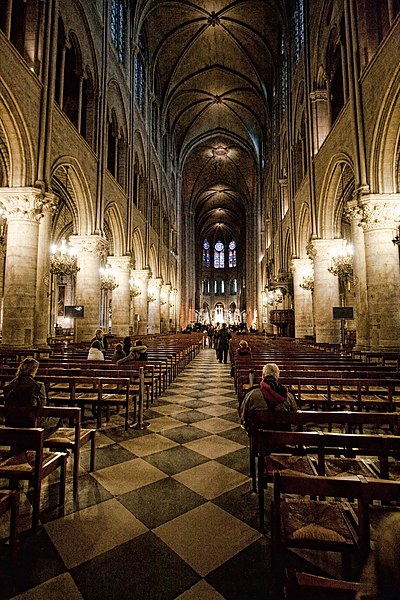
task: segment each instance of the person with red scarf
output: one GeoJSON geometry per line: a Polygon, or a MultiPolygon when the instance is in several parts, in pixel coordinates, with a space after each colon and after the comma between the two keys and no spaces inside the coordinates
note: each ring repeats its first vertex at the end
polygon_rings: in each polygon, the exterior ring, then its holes
{"type": "Polygon", "coordinates": [[[294,395],[286,387],[279,383],[279,367],[274,363],[268,363],[263,367],[262,378],[260,384],[247,392],[239,408],[239,414],[245,427],[248,420],[248,414],[254,410],[281,411],[297,411],[297,405],[294,395]]]}

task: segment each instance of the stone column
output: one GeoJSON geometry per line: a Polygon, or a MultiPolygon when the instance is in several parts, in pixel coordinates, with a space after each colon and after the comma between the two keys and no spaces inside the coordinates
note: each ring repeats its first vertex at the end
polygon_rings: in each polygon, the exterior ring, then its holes
{"type": "Polygon", "coordinates": [[[6,238],[4,234],[5,226],[5,218],[1,224],[0,243],[0,330],[4,329],[3,328],[3,300],[4,278],[5,263],[6,251],[6,238]]]}
{"type": "Polygon", "coordinates": [[[340,343],[340,321],[334,321],[332,308],[340,306],[339,287],[338,278],[330,273],[327,268],[331,266],[332,256],[343,251],[345,244],[345,240],[335,239],[314,239],[307,249],[307,252],[314,262],[314,313],[316,342],[323,343],[337,344],[340,343]]]}
{"type": "Polygon", "coordinates": [[[4,284],[3,334],[2,345],[20,348],[31,347],[33,343],[36,289],[39,222],[43,215],[44,196],[42,192],[36,188],[1,188],[0,193],[0,199],[6,210],[8,224],[4,284]]]}
{"type": "Polygon", "coordinates": [[[351,224],[351,237],[354,250],[353,259],[353,267],[354,271],[353,280],[353,285],[355,297],[354,302],[354,312],[356,336],[356,344],[355,349],[360,350],[368,350],[370,345],[369,338],[369,314],[366,279],[366,267],[365,250],[364,233],[361,225],[361,221],[363,214],[361,209],[359,208],[356,200],[351,200],[348,204],[345,213],[351,224]]]}
{"type": "Polygon", "coordinates": [[[77,253],[79,270],[76,277],[76,290],[75,299],[76,305],[84,305],[84,319],[75,319],[75,338],[77,342],[85,341],[88,342],[93,338],[95,331],[99,326],[100,318],[100,273],[101,259],[106,252],[108,242],[103,238],[96,235],[89,236],[70,236],[69,241],[72,246],[76,249],[77,253]]]}
{"type": "Polygon", "coordinates": [[[50,299],[51,295],[50,288],[50,248],[52,221],[52,217],[55,211],[58,199],[53,194],[45,194],[45,202],[43,207],[44,215],[39,226],[39,233],[37,263],[36,294],[36,301],[33,343],[35,347],[48,347],[47,338],[49,334],[54,336],[54,332],[49,331],[50,309],[50,299]]]}
{"type": "Polygon", "coordinates": [[[160,298],[160,333],[169,333],[169,310],[170,300],[171,284],[164,284],[161,289],[160,298]]]}
{"type": "Polygon", "coordinates": [[[154,299],[148,303],[148,333],[151,334],[160,333],[160,293],[162,282],[162,278],[159,277],[150,279],[149,284],[149,294],[151,294],[154,299]]]}
{"type": "Polygon", "coordinates": [[[117,336],[126,337],[129,333],[130,294],[130,286],[129,282],[131,266],[131,258],[128,256],[118,256],[120,257],[109,256],[107,262],[114,270],[118,287],[112,290],[112,333],[117,336]]]}
{"type": "Polygon", "coordinates": [[[310,93],[311,106],[313,123],[313,137],[314,153],[317,153],[322,144],[329,133],[331,124],[330,125],[329,102],[326,90],[316,90],[310,93]]]}
{"type": "Polygon", "coordinates": [[[295,338],[303,338],[314,334],[313,303],[313,291],[301,288],[300,285],[303,281],[304,276],[313,275],[313,265],[309,258],[303,259],[293,259],[291,267],[293,278],[294,306],[295,320],[295,338]]]}
{"type": "Polygon", "coordinates": [[[400,217],[400,194],[389,194],[387,195],[373,195],[363,196],[362,201],[363,216],[361,223],[364,231],[366,270],[367,298],[369,313],[369,341],[371,350],[391,350],[398,351],[400,347],[400,322],[399,299],[400,280],[399,259],[399,248],[392,243],[393,231],[397,228],[400,217]]]}
{"type": "Polygon", "coordinates": [[[142,336],[147,334],[148,314],[148,303],[147,299],[148,293],[148,282],[150,273],[148,269],[139,270],[138,268],[131,271],[133,280],[140,290],[140,294],[134,297],[134,335],[138,335],[142,336]]]}

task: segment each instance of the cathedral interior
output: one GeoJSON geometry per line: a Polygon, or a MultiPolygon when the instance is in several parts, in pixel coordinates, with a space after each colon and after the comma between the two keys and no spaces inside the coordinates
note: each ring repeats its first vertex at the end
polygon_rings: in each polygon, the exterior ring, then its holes
{"type": "Polygon", "coordinates": [[[265,1],[231,2],[224,0],[189,2],[102,1],[82,2],[1,0],[1,161],[0,165],[2,342],[4,346],[41,347],[58,327],[78,341],[86,341],[98,325],[117,335],[177,332],[189,325],[227,323],[298,338],[312,337],[319,343],[338,343],[342,335],[340,320],[333,318],[332,308],[347,308],[344,336],[357,348],[367,350],[399,348],[399,142],[398,1],[265,1]],[[70,318],[64,306],[84,306],[84,320],[70,318]]]}
{"type": "MultiPolygon", "coordinates": [[[[313,343],[317,347],[347,347],[360,352],[400,352],[400,319],[400,0],[0,0],[0,350],[48,349],[58,339],[87,346],[99,327],[113,338],[165,336],[227,323],[234,330],[258,331],[268,340],[284,338],[313,343]]],[[[91,588],[90,579],[107,545],[78,562],[69,554],[60,571],[61,557],[53,558],[54,573],[31,580],[17,590],[26,598],[96,598],[136,597],[133,589],[126,596],[122,585],[91,588]],[[63,580],[51,593],[25,591],[55,576],[63,580]],[[74,588],[62,577],[75,569],[74,588]]],[[[195,577],[190,569],[163,555],[166,564],[184,573],[182,586],[170,581],[170,591],[149,591],[144,580],[138,598],[244,598],[244,588],[225,590],[233,567],[204,582],[208,567],[201,564],[195,577]],[[197,582],[199,572],[205,585],[191,595],[182,594],[197,582]]],[[[231,430],[229,425],[237,416],[234,402],[229,405],[229,378],[222,380],[205,359],[199,359],[198,388],[208,372],[213,373],[226,404],[224,441],[237,456],[236,485],[244,485],[246,436],[231,430]]],[[[118,445],[120,452],[133,451],[133,440],[102,432],[104,468],[111,468],[111,448],[118,445]]],[[[236,569],[247,568],[266,541],[255,534],[251,523],[244,523],[240,535],[251,537],[252,551],[236,569]]],[[[126,517],[117,498],[122,492],[108,482],[102,492],[111,514],[117,503],[122,523],[126,517]]],[[[185,402],[194,411],[200,396],[175,389],[172,407],[185,402]]],[[[58,521],[50,521],[46,535],[64,558],[58,521]]],[[[151,550],[151,561],[170,534],[166,527],[151,550]]],[[[162,520],[142,514],[148,529],[165,527],[162,520]]],[[[159,444],[195,443],[176,434],[159,444]]],[[[225,504],[202,516],[216,523],[225,504]]],[[[118,534],[116,545],[127,543],[137,553],[136,542],[118,534]]],[[[134,516],[125,525],[143,533],[134,516]]],[[[219,402],[206,408],[217,419],[219,402]]],[[[270,593],[261,585],[251,598],[270,593]]],[[[140,501],[127,497],[126,507],[140,501]]],[[[237,496],[224,499],[234,506],[237,496]]],[[[186,494],[184,502],[197,504],[186,494]]]]}

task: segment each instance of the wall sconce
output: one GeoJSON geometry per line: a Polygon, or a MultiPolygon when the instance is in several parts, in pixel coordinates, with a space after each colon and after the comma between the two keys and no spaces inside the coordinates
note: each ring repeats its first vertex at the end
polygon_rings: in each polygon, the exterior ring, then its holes
{"type": "Polygon", "coordinates": [[[263,296],[263,307],[266,308],[269,306],[273,306],[277,304],[279,304],[283,302],[283,294],[280,288],[276,288],[270,289],[266,288],[264,292],[262,292],[263,296]]]}
{"type": "Polygon", "coordinates": [[[118,284],[116,280],[116,276],[114,270],[108,265],[104,268],[100,269],[101,279],[100,278],[101,289],[111,291],[117,288],[119,284],[118,284]]]}
{"type": "Polygon", "coordinates": [[[392,243],[395,245],[399,246],[400,244],[400,232],[398,228],[394,233],[393,231],[393,236],[392,243]]]}
{"type": "Polygon", "coordinates": [[[351,248],[347,246],[345,253],[332,257],[332,262],[330,267],[328,267],[328,271],[332,274],[339,277],[339,279],[346,279],[353,275],[353,260],[352,255],[353,253],[351,248]]]}
{"type": "Polygon", "coordinates": [[[314,277],[311,273],[310,275],[307,275],[303,276],[302,281],[299,285],[302,289],[313,292],[314,288],[314,277]]]}
{"type": "Polygon", "coordinates": [[[59,245],[54,245],[51,247],[50,266],[50,272],[54,275],[74,275],[80,270],[77,264],[77,257],[75,249],[63,239],[59,245]]]}
{"type": "Polygon", "coordinates": [[[130,293],[131,297],[136,297],[141,295],[141,291],[140,288],[135,281],[131,278],[129,281],[130,289],[130,293]]]}

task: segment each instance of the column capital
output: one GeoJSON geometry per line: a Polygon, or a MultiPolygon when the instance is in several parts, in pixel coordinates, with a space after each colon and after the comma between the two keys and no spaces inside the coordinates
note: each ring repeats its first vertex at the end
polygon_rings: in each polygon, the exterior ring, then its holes
{"type": "Polygon", "coordinates": [[[96,255],[100,257],[105,256],[109,245],[108,241],[104,238],[100,236],[96,235],[83,236],[71,235],[69,239],[70,244],[79,252],[96,255]]]}
{"type": "Polygon", "coordinates": [[[327,101],[328,97],[327,90],[323,89],[318,89],[320,90],[315,90],[311,92],[310,93],[310,98],[311,102],[323,101],[327,101]]]}
{"type": "Polygon", "coordinates": [[[107,264],[116,269],[124,273],[129,275],[131,271],[132,265],[132,260],[130,256],[107,256],[107,264]]]}
{"type": "Polygon", "coordinates": [[[150,277],[150,270],[148,269],[132,269],[131,272],[132,278],[137,280],[141,282],[147,282],[150,277]]]}
{"type": "Polygon", "coordinates": [[[315,239],[309,242],[306,248],[307,254],[312,260],[321,259],[331,258],[333,254],[337,253],[342,251],[346,244],[346,239],[337,238],[331,239],[315,239]]]}
{"type": "Polygon", "coordinates": [[[344,210],[344,219],[351,223],[352,222],[360,222],[363,216],[363,211],[355,198],[347,203],[347,205],[344,210]]]}
{"type": "Polygon", "coordinates": [[[44,215],[44,211],[53,206],[54,202],[54,198],[52,194],[46,194],[40,189],[32,187],[18,187],[4,188],[0,188],[0,203],[2,204],[4,215],[8,219],[21,220],[35,222],[39,222],[44,215]]]}
{"type": "Polygon", "coordinates": [[[309,256],[308,258],[293,258],[289,266],[290,269],[293,274],[296,273],[307,275],[311,273],[313,266],[312,260],[309,256]]]}
{"type": "Polygon", "coordinates": [[[363,215],[360,224],[364,231],[368,231],[384,229],[393,229],[397,228],[400,220],[400,194],[375,194],[363,197],[361,204],[363,215]]]}

